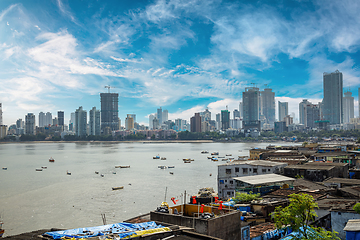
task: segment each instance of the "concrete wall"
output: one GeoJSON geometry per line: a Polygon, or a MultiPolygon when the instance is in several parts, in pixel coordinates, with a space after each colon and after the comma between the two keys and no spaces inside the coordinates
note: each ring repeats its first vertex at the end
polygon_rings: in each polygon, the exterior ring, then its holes
{"type": "Polygon", "coordinates": [[[360,218],[360,214],[358,214],[354,212],[345,212],[335,211],[331,211],[331,222],[332,230],[337,232],[339,233],[338,236],[343,240],[347,239],[346,238],[346,232],[343,230],[345,226],[349,219],[358,219],[360,218]]]}
{"type": "Polygon", "coordinates": [[[175,225],[184,226],[194,228],[197,233],[203,234],[211,236],[220,238],[226,240],[241,239],[241,233],[240,222],[241,213],[238,211],[233,211],[221,216],[209,219],[200,219],[200,218],[184,216],[157,212],[150,212],[150,219],[153,221],[163,222],[175,225]]]}

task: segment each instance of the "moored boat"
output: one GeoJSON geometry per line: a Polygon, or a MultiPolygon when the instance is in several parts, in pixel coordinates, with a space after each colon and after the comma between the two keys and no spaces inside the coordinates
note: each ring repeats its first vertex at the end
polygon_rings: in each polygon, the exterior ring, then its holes
{"type": "Polygon", "coordinates": [[[208,151],[204,150],[201,152],[202,154],[209,153],[208,151]]]}
{"type": "Polygon", "coordinates": [[[172,172],[168,172],[172,175],[175,173],[172,172]]]}
{"type": "Polygon", "coordinates": [[[67,171],[67,175],[71,175],[71,172],[67,171]]]}
{"type": "Polygon", "coordinates": [[[212,155],[219,155],[219,152],[214,152],[212,153],[210,154],[212,155]]]}
{"type": "Polygon", "coordinates": [[[55,162],[54,158],[50,157],[49,160],[49,162],[55,162]]]}
{"type": "Polygon", "coordinates": [[[119,167],[121,168],[130,168],[130,165],[123,165],[121,166],[119,167]]]}
{"type": "Polygon", "coordinates": [[[47,167],[45,166],[40,167],[43,169],[47,169],[47,167]]]}
{"type": "Polygon", "coordinates": [[[184,160],[184,163],[191,163],[191,160],[184,160]]]}
{"type": "Polygon", "coordinates": [[[119,186],[121,187],[112,187],[112,190],[119,190],[124,188],[124,186],[119,186]]]}
{"type": "Polygon", "coordinates": [[[161,160],[166,160],[166,157],[161,157],[161,160]]]}
{"type": "Polygon", "coordinates": [[[175,166],[168,166],[168,168],[175,168],[175,166]]]}
{"type": "Polygon", "coordinates": [[[0,237],[1,239],[5,231],[2,227],[3,223],[3,222],[0,221],[0,237]]]}
{"type": "Polygon", "coordinates": [[[7,170],[7,167],[2,167],[3,170],[7,170]]]}
{"type": "Polygon", "coordinates": [[[160,156],[158,155],[156,156],[154,156],[153,159],[160,159],[160,156]]]}
{"type": "Polygon", "coordinates": [[[34,170],[38,171],[42,171],[43,169],[41,168],[37,168],[34,170]]]}

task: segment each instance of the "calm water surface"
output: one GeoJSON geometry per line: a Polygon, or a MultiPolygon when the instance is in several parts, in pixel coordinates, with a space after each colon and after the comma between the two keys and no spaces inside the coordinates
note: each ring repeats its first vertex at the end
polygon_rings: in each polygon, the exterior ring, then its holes
{"type": "Polygon", "coordinates": [[[266,147],[269,143],[116,143],[92,143],[30,143],[0,144],[0,219],[4,222],[5,236],[46,228],[61,228],[65,229],[103,225],[101,214],[106,214],[107,223],[120,222],[155,209],[164,201],[166,186],[167,190],[166,201],[171,203],[171,196],[180,199],[185,190],[190,194],[196,194],[199,188],[206,187],[213,187],[217,192],[217,165],[223,162],[212,162],[206,158],[211,154],[201,154],[201,150],[219,151],[221,157],[231,153],[233,157],[248,155],[248,150],[252,147],[266,147]],[[160,165],[175,166],[175,168],[162,170],[157,167],[160,165]],[[192,158],[196,160],[191,163],[183,163],[182,158],[192,158]],[[168,160],[151,159],[158,154],[168,160]],[[112,187],[125,186],[122,190],[112,191],[112,187]],[[130,168],[114,168],[118,165],[130,165],[130,168]],[[34,170],[43,166],[48,167],[40,172],[34,170]],[[53,164],[48,161],[51,156],[56,160],[53,164]],[[72,175],[66,175],[67,170],[72,175]],[[1,170],[5,166],[8,170],[1,170]],[[94,174],[97,170],[101,174],[94,174]],[[169,174],[170,170],[174,175],[169,174]],[[99,176],[104,173],[104,177],[99,176]]]}

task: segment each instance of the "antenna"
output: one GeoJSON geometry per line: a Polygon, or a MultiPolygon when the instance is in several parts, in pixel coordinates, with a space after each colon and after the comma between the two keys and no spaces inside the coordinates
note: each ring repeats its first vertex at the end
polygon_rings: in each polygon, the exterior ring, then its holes
{"type": "Polygon", "coordinates": [[[107,88],[108,88],[108,93],[110,93],[110,88],[115,88],[115,87],[108,85],[104,87],[107,88]]]}

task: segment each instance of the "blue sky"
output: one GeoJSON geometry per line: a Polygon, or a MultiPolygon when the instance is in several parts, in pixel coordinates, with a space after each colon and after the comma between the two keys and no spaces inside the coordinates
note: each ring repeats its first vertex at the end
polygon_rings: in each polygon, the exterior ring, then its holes
{"type": "Polygon", "coordinates": [[[344,88],[351,90],[355,99],[355,116],[358,112],[357,90],[360,85],[360,13],[360,1],[329,1],[251,1],[199,1],[193,0],[143,1],[43,0],[0,0],[0,100],[3,104],[3,114],[4,124],[10,125],[30,111],[38,116],[39,111],[56,113],[59,109],[65,111],[66,124],[71,113],[81,105],[87,112],[94,106],[100,109],[100,92],[106,92],[105,85],[115,86],[111,91],[120,93],[119,103],[120,117],[123,125],[126,114],[136,114],[138,122],[148,125],[148,115],[154,113],[159,106],[169,111],[169,119],[181,118],[188,119],[196,112],[203,111],[207,106],[214,116],[228,105],[230,110],[237,109],[244,89],[254,83],[262,90],[265,83],[276,93],[276,101],[288,101],[290,110],[298,116],[298,104],[304,97],[317,104],[323,98],[322,72],[342,71],[344,78],[344,88]]]}

